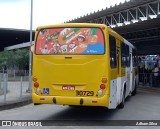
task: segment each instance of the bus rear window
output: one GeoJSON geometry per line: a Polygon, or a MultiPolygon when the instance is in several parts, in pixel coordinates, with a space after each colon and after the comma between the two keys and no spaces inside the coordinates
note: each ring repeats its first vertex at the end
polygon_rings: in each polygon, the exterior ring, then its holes
{"type": "Polygon", "coordinates": [[[36,42],[36,54],[46,54],[50,55],[73,54],[83,54],[81,55],[90,54],[104,54],[105,49],[104,48],[104,38],[102,30],[99,28],[48,28],[46,29],[41,29],[39,32],[36,42]]]}

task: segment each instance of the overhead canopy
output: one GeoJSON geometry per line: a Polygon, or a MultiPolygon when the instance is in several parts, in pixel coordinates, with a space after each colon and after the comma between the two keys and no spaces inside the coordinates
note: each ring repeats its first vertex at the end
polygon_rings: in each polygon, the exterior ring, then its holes
{"type": "MultiPolygon", "coordinates": [[[[6,47],[14,45],[23,43],[31,41],[30,40],[30,32],[29,30],[13,29],[4,28],[0,28],[0,51],[4,50],[4,47],[6,47]]],[[[34,38],[34,30],[33,32],[33,36],[34,38]]],[[[33,40],[33,38],[31,39],[33,40]]]]}
{"type": "Polygon", "coordinates": [[[160,18],[155,18],[157,19],[152,19],[141,22],[140,22],[133,24],[128,25],[115,28],[113,29],[120,34],[136,46],[138,50],[139,55],[157,54],[160,53],[160,18]]]}
{"type": "Polygon", "coordinates": [[[85,15],[79,18],[78,18],[68,21],[70,23],[77,23],[81,22],[86,23],[101,23],[108,25],[120,34],[125,38],[131,42],[136,46],[138,50],[140,55],[151,54],[156,54],[160,53],[160,2],[157,0],[132,0],[128,1],[125,1],[123,4],[121,3],[117,5],[112,6],[109,8],[103,9],[99,11],[85,15]]]}

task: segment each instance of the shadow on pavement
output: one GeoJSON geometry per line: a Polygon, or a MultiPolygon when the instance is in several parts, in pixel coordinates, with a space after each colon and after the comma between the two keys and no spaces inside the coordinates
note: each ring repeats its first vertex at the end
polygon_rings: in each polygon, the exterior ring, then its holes
{"type": "Polygon", "coordinates": [[[82,120],[98,120],[103,119],[107,117],[108,119],[112,117],[112,115],[115,115],[113,114],[119,110],[119,109],[114,110],[110,110],[104,107],[80,107],[76,106],[78,107],[68,107],[67,109],[52,115],[49,117],[44,119],[51,120],[71,120],[75,119],[82,120]]]}

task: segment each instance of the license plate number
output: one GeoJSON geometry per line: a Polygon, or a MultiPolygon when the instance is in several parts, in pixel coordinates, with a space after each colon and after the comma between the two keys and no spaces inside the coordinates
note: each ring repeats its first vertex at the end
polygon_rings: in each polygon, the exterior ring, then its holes
{"type": "Polygon", "coordinates": [[[80,91],[76,90],[76,95],[79,96],[94,96],[94,92],[92,91],[80,91]]]}

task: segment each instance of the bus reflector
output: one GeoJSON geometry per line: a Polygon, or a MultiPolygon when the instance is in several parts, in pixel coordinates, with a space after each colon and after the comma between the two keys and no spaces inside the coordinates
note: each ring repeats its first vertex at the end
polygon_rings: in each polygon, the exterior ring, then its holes
{"type": "Polygon", "coordinates": [[[35,83],[38,79],[36,77],[33,77],[32,79],[35,83]]]}
{"type": "Polygon", "coordinates": [[[107,78],[102,78],[101,82],[102,80],[102,83],[107,83],[107,78]]]}
{"type": "Polygon", "coordinates": [[[106,87],[105,84],[101,84],[100,87],[103,91],[106,87]]]}
{"type": "Polygon", "coordinates": [[[92,103],[97,103],[97,101],[92,101],[92,103]]]}
{"type": "Polygon", "coordinates": [[[39,83],[37,82],[35,82],[34,85],[35,88],[38,88],[39,87],[39,83]]]}

